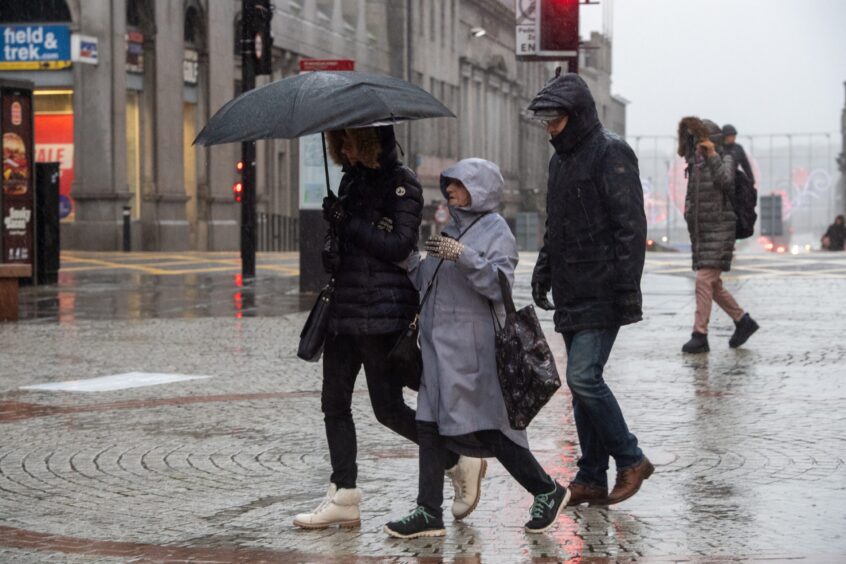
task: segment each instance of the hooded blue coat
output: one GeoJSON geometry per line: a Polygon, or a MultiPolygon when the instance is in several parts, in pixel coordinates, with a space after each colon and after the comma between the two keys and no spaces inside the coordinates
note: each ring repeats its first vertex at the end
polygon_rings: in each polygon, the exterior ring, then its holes
{"type": "MultiPolygon", "coordinates": [[[[420,333],[424,370],[418,397],[417,420],[437,423],[441,436],[457,437],[483,430],[499,430],[516,443],[528,449],[527,433],[510,428],[496,369],[494,321],[490,307],[491,301],[502,322],[504,310],[497,272],[503,270],[512,284],[518,257],[516,242],[504,218],[496,212],[500,205],[504,182],[498,166],[484,159],[473,158],[463,160],[444,171],[441,177],[441,188],[445,196],[448,179],[459,179],[471,194],[471,204],[464,208],[450,207],[451,219],[443,232],[457,239],[462,231],[467,230],[460,240],[465,248],[456,262],[444,261],[435,279],[432,291],[421,313],[420,333]],[[484,216],[468,230],[469,225],[480,216],[484,216]]],[[[428,257],[416,267],[412,266],[411,276],[423,295],[440,259],[428,257]]],[[[490,455],[469,440],[460,441],[458,451],[479,456],[490,455]]]]}

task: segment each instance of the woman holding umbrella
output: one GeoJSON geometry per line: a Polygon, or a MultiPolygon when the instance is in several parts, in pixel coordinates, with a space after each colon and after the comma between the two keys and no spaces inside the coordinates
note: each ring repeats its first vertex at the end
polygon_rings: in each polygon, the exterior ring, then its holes
{"type": "Polygon", "coordinates": [[[420,318],[420,334],[423,357],[423,375],[418,397],[419,485],[416,509],[409,515],[385,525],[384,530],[390,536],[404,539],[445,535],[442,513],[444,468],[456,452],[471,456],[495,456],[517,482],[535,497],[530,519],[525,525],[526,532],[539,533],[550,528],[569,499],[570,492],[546,473],[529,450],[526,432],[511,429],[497,374],[494,321],[495,309],[503,317],[503,299],[498,280],[500,270],[512,283],[518,258],[516,241],[503,217],[497,214],[505,184],[498,166],[484,159],[471,158],[460,161],[441,174],[441,189],[448,203],[452,220],[441,235],[430,238],[426,244],[427,258],[417,265],[410,261],[411,275],[424,293],[434,279],[420,318]]]}
{"type": "MultiPolygon", "coordinates": [[[[402,393],[403,379],[391,369],[386,356],[417,312],[418,294],[401,264],[416,248],[423,204],[421,185],[412,171],[398,160],[393,126],[382,126],[330,131],[327,135],[330,155],[344,170],[337,197],[331,196],[324,199],[324,218],[331,224],[323,257],[324,265],[336,279],[328,333],[323,350],[323,383],[321,400],[332,468],[331,483],[325,498],[313,512],[295,515],[294,524],[304,528],[323,528],[333,525],[352,527],[360,525],[359,506],[361,495],[357,488],[356,433],[351,411],[352,395],[357,374],[363,366],[374,414],[380,423],[413,442],[418,442],[415,412],[405,404],[402,393]]],[[[475,489],[462,487],[457,490],[456,504],[469,507],[478,499],[478,475],[475,489]]],[[[455,454],[447,461],[456,473],[473,464],[472,459],[461,464],[455,454]]]]}

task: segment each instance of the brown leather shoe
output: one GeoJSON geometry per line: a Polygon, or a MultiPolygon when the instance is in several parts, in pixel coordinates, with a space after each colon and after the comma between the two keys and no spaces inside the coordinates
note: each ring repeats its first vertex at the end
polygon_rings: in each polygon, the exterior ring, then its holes
{"type": "Polygon", "coordinates": [[[571,496],[567,506],[577,506],[587,502],[589,506],[604,505],[608,505],[608,492],[607,488],[598,487],[574,482],[571,482],[568,487],[571,493],[571,496]]]}
{"type": "Polygon", "coordinates": [[[608,504],[616,504],[628,499],[637,493],[641,486],[643,481],[647,479],[651,476],[655,469],[652,463],[644,456],[643,459],[634,465],[618,472],[616,483],[608,498],[608,504]]]}

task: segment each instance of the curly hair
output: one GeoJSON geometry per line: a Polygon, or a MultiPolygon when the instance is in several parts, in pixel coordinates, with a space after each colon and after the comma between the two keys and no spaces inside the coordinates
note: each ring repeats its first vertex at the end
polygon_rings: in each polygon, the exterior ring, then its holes
{"type": "Polygon", "coordinates": [[[709,138],[710,133],[706,124],[700,118],[693,116],[688,116],[683,118],[679,123],[678,130],[678,155],[684,158],[686,155],[686,142],[688,135],[691,135],[698,141],[709,138]]]}

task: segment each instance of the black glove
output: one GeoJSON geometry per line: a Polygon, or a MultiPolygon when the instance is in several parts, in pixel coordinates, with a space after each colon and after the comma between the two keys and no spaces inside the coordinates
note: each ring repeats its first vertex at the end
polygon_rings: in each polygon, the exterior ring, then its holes
{"type": "Polygon", "coordinates": [[[341,227],[346,219],[346,213],[343,208],[341,200],[334,196],[328,196],[323,199],[323,218],[337,229],[341,227]]]}
{"type": "Polygon", "coordinates": [[[325,236],[323,249],[321,253],[321,257],[324,269],[328,273],[333,275],[339,271],[341,266],[341,259],[338,239],[330,230],[325,236]]]}
{"type": "Polygon", "coordinates": [[[532,282],[532,295],[534,303],[540,308],[547,311],[556,309],[555,306],[550,301],[547,296],[550,290],[550,286],[548,284],[539,282],[532,282]]]}

